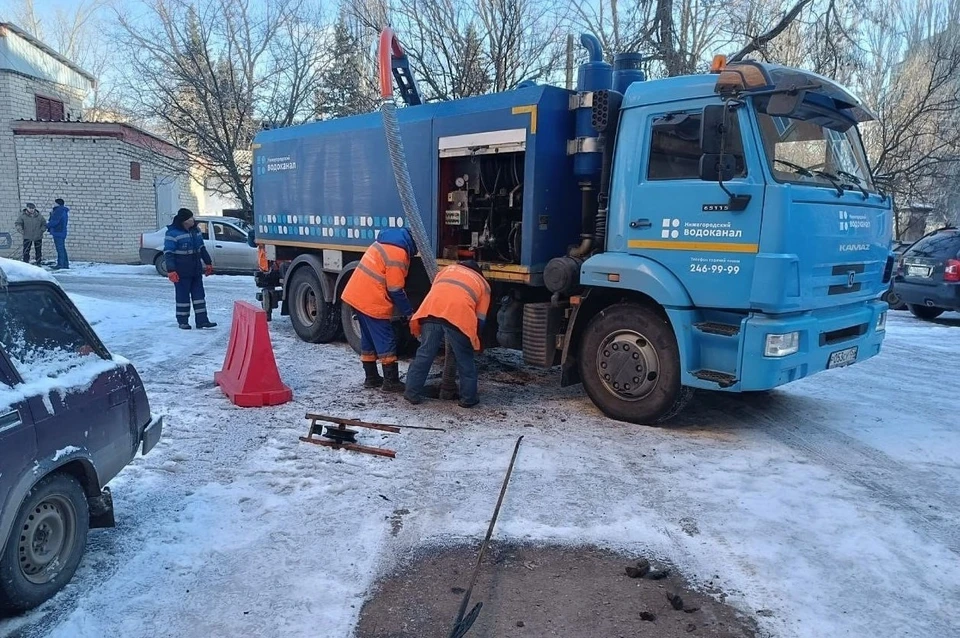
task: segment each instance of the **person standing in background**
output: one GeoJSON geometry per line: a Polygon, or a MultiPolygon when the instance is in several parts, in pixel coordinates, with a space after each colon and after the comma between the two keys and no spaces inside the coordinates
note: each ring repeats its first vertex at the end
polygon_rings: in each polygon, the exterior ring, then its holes
{"type": "Polygon", "coordinates": [[[56,205],[52,210],[50,219],[47,225],[47,229],[50,233],[53,239],[57,252],[57,264],[55,269],[70,269],[69,262],[65,244],[68,232],[68,226],[69,208],[65,206],[64,200],[60,198],[55,200],[56,205]]]}
{"type": "Polygon", "coordinates": [[[42,256],[42,243],[43,235],[46,229],[46,218],[38,211],[33,203],[28,203],[14,225],[23,237],[23,249],[22,258],[25,263],[30,263],[30,251],[33,247],[37,266],[41,266],[42,256]]]}
{"type": "Polygon", "coordinates": [[[167,228],[164,243],[164,252],[169,279],[175,286],[176,308],[176,319],[180,329],[187,330],[191,328],[189,321],[192,301],[197,329],[214,328],[217,324],[209,320],[205,300],[205,294],[202,277],[213,275],[212,260],[206,248],[192,211],[186,208],[181,208],[167,228]]]}

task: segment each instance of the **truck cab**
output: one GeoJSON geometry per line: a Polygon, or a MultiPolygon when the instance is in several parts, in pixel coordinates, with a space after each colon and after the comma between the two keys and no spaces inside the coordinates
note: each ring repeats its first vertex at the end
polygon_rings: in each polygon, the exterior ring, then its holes
{"type": "Polygon", "coordinates": [[[148,454],[161,437],[162,419],[153,417],[141,379],[129,362],[111,355],[57,283],[44,270],[0,258],[0,612],[18,612],[37,606],[52,596],[71,579],[83,555],[88,529],[114,526],[113,502],[107,483],[132,461],[138,450],[148,454]]]}
{"type": "MultiPolygon", "coordinates": [[[[670,323],[676,342],[680,374],[672,383],[688,388],[733,391],[767,390],[823,370],[852,364],[878,354],[884,333],[886,304],[876,300],[886,288],[891,276],[891,200],[874,185],[856,124],[872,118],[855,98],[826,78],[796,70],[750,62],[731,65],[720,73],[633,84],[623,98],[615,144],[606,250],[583,261],[579,279],[608,304],[613,290],[624,292],[636,302],[654,308],[670,323]]],[[[638,400],[662,380],[641,378],[650,366],[625,366],[623,353],[587,353],[579,357],[580,377],[595,400],[622,418],[637,414],[638,400]],[[630,369],[633,374],[605,377],[610,368],[630,369]]],[[[601,344],[618,337],[603,335],[601,344]]]]}

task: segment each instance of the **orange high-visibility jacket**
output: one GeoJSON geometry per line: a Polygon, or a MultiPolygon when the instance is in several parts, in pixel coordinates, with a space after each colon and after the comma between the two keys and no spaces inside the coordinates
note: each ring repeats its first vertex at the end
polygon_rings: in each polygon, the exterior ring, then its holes
{"type": "Polygon", "coordinates": [[[412,333],[419,338],[421,331],[421,321],[428,317],[442,319],[456,327],[470,339],[475,350],[480,351],[480,342],[478,332],[478,321],[485,321],[491,302],[491,292],[489,284],[480,274],[465,266],[456,264],[445,267],[438,273],[427,296],[411,319],[410,326],[412,333]]]}
{"type": "Polygon", "coordinates": [[[351,276],[342,294],[342,300],[355,310],[370,317],[380,319],[392,319],[394,304],[388,292],[403,291],[410,264],[410,259],[406,250],[398,246],[375,242],[365,252],[358,266],[351,276]]]}

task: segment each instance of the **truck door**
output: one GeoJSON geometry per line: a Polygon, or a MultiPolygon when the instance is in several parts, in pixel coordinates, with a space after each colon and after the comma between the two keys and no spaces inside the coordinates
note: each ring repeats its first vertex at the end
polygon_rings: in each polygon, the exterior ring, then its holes
{"type": "Polygon", "coordinates": [[[618,143],[616,172],[633,171],[634,175],[621,175],[630,186],[626,194],[628,214],[623,227],[625,235],[620,241],[628,252],[644,255],[664,265],[683,282],[695,304],[702,307],[748,308],[755,259],[759,242],[764,186],[756,154],[749,143],[752,137],[741,134],[749,125],[748,113],[742,108],[731,114],[726,147],[736,158],[736,176],[723,185],[734,194],[750,196],[744,210],[731,210],[729,197],[718,183],[700,180],[700,132],[704,102],[690,108],[671,110],[661,106],[630,110],[625,113],[618,143]],[[626,155],[639,153],[641,161],[623,161],[626,155]],[[639,140],[638,144],[624,144],[625,139],[639,140]]]}

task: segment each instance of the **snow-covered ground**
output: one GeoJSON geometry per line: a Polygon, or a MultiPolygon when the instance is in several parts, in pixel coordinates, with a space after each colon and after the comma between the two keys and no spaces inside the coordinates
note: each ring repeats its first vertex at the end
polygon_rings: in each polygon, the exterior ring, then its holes
{"type": "Polygon", "coordinates": [[[75,637],[127,636],[349,636],[369,587],[380,572],[413,546],[482,538],[515,438],[525,436],[496,534],[501,539],[595,544],[670,561],[695,581],[712,581],[727,593],[729,602],[758,619],[770,636],[935,637],[960,636],[960,394],[960,316],[948,314],[941,324],[921,323],[905,313],[891,313],[884,352],[872,361],[798,382],[766,396],[739,397],[701,392],[673,428],[642,428],[605,420],[578,388],[558,389],[553,373],[518,369],[515,355],[497,350],[485,356],[481,405],[471,411],[433,401],[414,408],[398,397],[360,390],[362,375],[355,357],[345,344],[309,345],[298,341],[285,317],[270,324],[277,358],[296,401],[278,408],[243,410],[230,405],[211,381],[223,362],[233,300],[254,298],[249,278],[217,276],[207,279],[208,305],[219,330],[180,332],[174,324],[172,286],[149,267],[82,267],[57,276],[113,351],[132,360],[144,376],[155,411],[166,415],[164,438],[151,454],[137,460],[113,482],[118,528],[94,532],[77,576],[59,596],[26,617],[0,622],[0,635],[75,637]],[[309,410],[376,421],[446,427],[446,433],[407,431],[399,436],[362,432],[363,442],[397,449],[395,461],[300,444],[309,410]]]}

